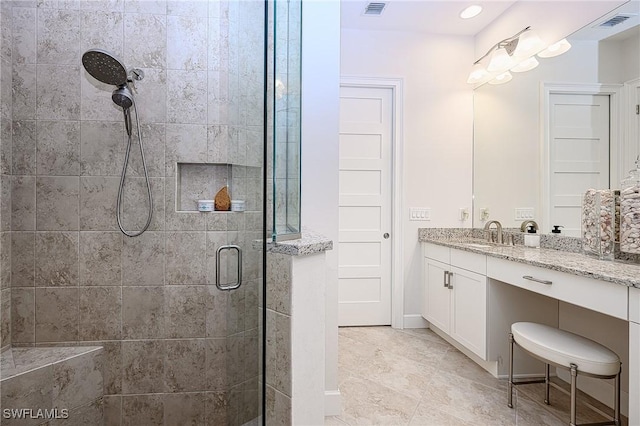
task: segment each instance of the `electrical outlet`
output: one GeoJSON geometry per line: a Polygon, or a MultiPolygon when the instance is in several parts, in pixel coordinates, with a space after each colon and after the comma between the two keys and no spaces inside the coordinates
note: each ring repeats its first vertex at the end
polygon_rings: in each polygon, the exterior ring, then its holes
{"type": "Polygon", "coordinates": [[[480,208],[480,217],[481,221],[486,221],[489,219],[490,215],[489,209],[487,208],[480,208]]]}
{"type": "Polygon", "coordinates": [[[528,207],[526,208],[516,208],[515,211],[515,220],[529,220],[534,218],[534,208],[528,207]]]}
{"type": "Polygon", "coordinates": [[[430,221],[431,219],[431,212],[430,208],[410,208],[410,220],[413,221],[430,221]]]}
{"type": "Polygon", "coordinates": [[[459,209],[459,220],[462,221],[466,221],[469,217],[469,213],[468,208],[464,207],[459,209]]]}

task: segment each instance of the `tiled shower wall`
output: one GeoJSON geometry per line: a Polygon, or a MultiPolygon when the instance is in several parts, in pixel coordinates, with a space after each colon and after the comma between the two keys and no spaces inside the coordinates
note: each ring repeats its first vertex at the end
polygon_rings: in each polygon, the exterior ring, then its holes
{"type": "MultiPolygon", "coordinates": [[[[13,2],[12,80],[13,84],[11,180],[11,306],[12,342],[16,346],[98,344],[105,347],[105,416],[108,424],[243,424],[258,416],[258,287],[261,281],[261,254],[251,243],[261,237],[263,57],[264,5],[259,1],[226,2],[143,0],[40,0],[13,2]],[[102,48],[117,54],[128,67],[141,67],[146,75],[135,91],[154,200],[154,218],[148,231],[137,238],[124,237],[118,230],[115,217],[116,197],[126,142],[122,113],[111,101],[111,87],[94,80],[81,66],[81,54],[89,48],[102,48]],[[176,163],[231,164],[230,190],[232,199],[246,199],[246,213],[202,213],[177,210],[176,163]],[[216,247],[225,243],[239,244],[244,249],[243,286],[232,292],[220,292],[214,285],[216,247]]],[[[132,230],[146,221],[146,192],[136,141],[132,155],[124,201],[123,223],[132,230]]],[[[220,188],[211,184],[211,188],[182,188],[183,192],[215,194],[220,188]]]]}
{"type": "Polygon", "coordinates": [[[266,344],[266,359],[268,367],[265,374],[266,384],[266,390],[265,399],[267,424],[291,425],[292,372],[291,353],[291,313],[292,256],[270,252],[267,269],[266,344]]]}
{"type": "Polygon", "coordinates": [[[11,78],[12,72],[11,48],[12,42],[12,10],[10,2],[1,1],[0,6],[0,353],[11,346],[11,287],[10,277],[11,213],[11,198],[10,194],[11,180],[11,158],[12,134],[11,130],[12,112],[11,78]]]}

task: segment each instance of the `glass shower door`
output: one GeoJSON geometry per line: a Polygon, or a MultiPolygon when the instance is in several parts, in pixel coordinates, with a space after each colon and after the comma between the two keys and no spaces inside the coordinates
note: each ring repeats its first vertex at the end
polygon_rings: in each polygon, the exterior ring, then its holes
{"type": "Polygon", "coordinates": [[[209,255],[215,266],[213,298],[221,309],[217,318],[225,325],[217,332],[221,335],[214,352],[219,353],[220,365],[227,372],[220,386],[226,393],[221,403],[227,404],[227,417],[219,420],[219,424],[239,425],[250,424],[262,424],[263,415],[261,348],[263,331],[260,319],[259,300],[263,283],[263,241],[264,229],[263,192],[264,142],[265,60],[265,1],[229,1],[220,15],[229,17],[221,26],[219,53],[221,70],[226,65],[227,73],[219,75],[220,93],[220,121],[224,123],[220,137],[225,143],[215,148],[225,150],[230,168],[227,184],[229,195],[235,211],[225,213],[218,224],[212,224],[208,233],[215,251],[209,255]]]}

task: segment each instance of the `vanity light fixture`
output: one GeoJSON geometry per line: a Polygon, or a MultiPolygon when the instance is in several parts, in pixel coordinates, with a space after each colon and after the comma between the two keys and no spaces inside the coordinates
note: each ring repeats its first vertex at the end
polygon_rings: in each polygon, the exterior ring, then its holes
{"type": "Polygon", "coordinates": [[[537,54],[539,58],[549,58],[558,56],[566,52],[571,48],[571,44],[565,39],[563,39],[551,45],[542,51],[537,54]]]}
{"type": "Polygon", "coordinates": [[[519,43],[519,37],[526,32],[530,30],[530,26],[512,36],[500,41],[494,45],[480,58],[475,63],[467,81],[470,84],[483,83],[504,72],[517,65],[519,63],[512,57],[519,43]],[[481,63],[488,57],[488,64],[486,67],[481,63]]]}
{"type": "Polygon", "coordinates": [[[463,19],[469,19],[474,17],[478,15],[482,10],[482,6],[478,5],[471,5],[466,8],[460,12],[459,16],[463,19]]]}
{"type": "Polygon", "coordinates": [[[513,75],[508,71],[523,72],[536,68],[539,64],[535,56],[542,58],[548,58],[559,55],[569,50],[571,46],[568,41],[564,39],[544,49],[545,45],[534,31],[530,27],[526,27],[520,32],[493,45],[481,58],[474,62],[473,67],[466,83],[480,85],[488,82],[492,84],[502,84],[511,80],[513,75]],[[483,61],[488,64],[484,66],[483,61]]]}

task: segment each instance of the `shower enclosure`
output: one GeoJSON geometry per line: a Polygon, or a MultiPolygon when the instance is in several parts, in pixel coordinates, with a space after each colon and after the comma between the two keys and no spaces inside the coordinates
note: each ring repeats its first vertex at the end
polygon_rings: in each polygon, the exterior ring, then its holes
{"type": "MultiPolygon", "coordinates": [[[[266,223],[274,223],[266,208],[266,148],[274,143],[272,104],[276,86],[274,70],[275,50],[288,51],[288,31],[274,35],[278,8],[300,8],[300,1],[277,2],[217,0],[4,0],[0,2],[0,305],[2,362],[0,410],[0,425],[45,424],[43,418],[16,419],[16,409],[66,410],[72,424],[134,425],[236,425],[264,423],[264,330],[263,313],[266,223]],[[121,199],[122,223],[133,234],[143,229],[149,216],[147,184],[137,134],[143,139],[149,185],[153,196],[151,221],[145,233],[132,238],[120,232],[116,218],[118,192],[128,136],[121,107],[110,99],[114,86],[96,80],[82,67],[81,55],[90,49],[106,50],[144,73],[144,78],[131,84],[140,121],[131,120],[132,147],[121,199]],[[211,199],[225,185],[232,199],[245,201],[245,211],[198,212],[196,200],[211,199]]],[[[299,62],[299,36],[292,52],[299,62]]],[[[297,22],[287,21],[299,35],[299,13],[297,22]]]]}

